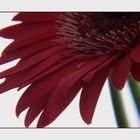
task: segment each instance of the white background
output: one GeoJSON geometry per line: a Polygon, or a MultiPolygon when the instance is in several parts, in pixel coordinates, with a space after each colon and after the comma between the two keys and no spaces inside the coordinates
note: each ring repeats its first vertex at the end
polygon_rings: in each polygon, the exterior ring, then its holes
{"type": "Polygon", "coordinates": [[[11,10],[16,11],[30,11],[34,10],[43,11],[45,10],[50,11],[50,10],[57,11],[84,11],[82,10],[87,11],[110,11],[108,10],[115,11],[139,11],[139,0],[0,0],[0,10],[2,11],[6,10],[7,11],[11,10]]]}
{"type": "MultiPolygon", "coordinates": [[[[116,11],[139,11],[139,0],[104,0],[69,0],[71,1],[65,0],[27,0],[23,0],[25,1],[19,0],[0,0],[0,11],[37,11],[35,10],[42,11],[59,11],[63,10],[64,11],[82,11],[80,10],[89,11],[87,10],[94,11],[109,11],[107,10],[116,11]]],[[[89,130],[91,129],[77,130],[41,130],[22,130],[18,129],[14,130],[11,129],[7,130],[2,130],[1,128],[0,138],[5,139],[35,139],[42,139],[46,138],[51,139],[80,139],[98,139],[96,140],[105,139],[119,139],[117,138],[126,139],[137,139],[137,136],[139,136],[139,130],[126,130],[112,129],[114,130],[108,129],[97,129],[89,130]]],[[[16,118],[14,112],[15,105],[21,94],[16,92],[16,90],[12,90],[0,96],[0,126],[23,126],[23,121],[25,113],[22,114],[19,119],[16,118]]],[[[111,113],[112,111],[109,93],[106,86],[100,97],[96,110],[92,126],[115,126],[113,113],[111,113]]],[[[65,111],[51,126],[62,126],[66,125],[75,126],[83,126],[87,127],[80,118],[78,104],[79,96],[77,96],[70,106],[65,111]]],[[[123,98],[128,101],[125,101],[128,106],[127,111],[130,117],[133,120],[131,126],[137,126],[138,122],[137,118],[134,115],[133,108],[131,108],[133,103],[129,103],[130,95],[125,98],[126,94],[129,94],[129,91],[125,92],[125,93],[123,98]]],[[[14,15],[9,13],[5,14],[0,13],[0,29],[9,24],[9,19],[14,15]]],[[[6,40],[0,39],[0,49],[5,46],[10,42],[6,40]]],[[[0,70],[3,69],[3,67],[0,67],[0,70]]],[[[8,66],[4,66],[4,68],[7,67],[8,66]]]]}

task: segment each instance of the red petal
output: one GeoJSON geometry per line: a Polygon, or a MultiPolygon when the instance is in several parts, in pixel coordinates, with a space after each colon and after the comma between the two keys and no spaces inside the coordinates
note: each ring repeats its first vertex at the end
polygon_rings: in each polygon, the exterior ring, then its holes
{"type": "Polygon", "coordinates": [[[19,79],[17,79],[17,76],[13,76],[9,78],[8,78],[1,84],[0,85],[0,94],[9,90],[13,88],[16,88],[17,87],[19,83],[19,79]]]}
{"type": "Polygon", "coordinates": [[[0,85],[0,93],[2,93],[14,88],[18,87],[21,83],[22,85],[23,79],[28,79],[28,70],[24,70],[26,71],[20,72],[18,73],[8,77],[9,78],[5,78],[7,79],[2,83],[0,85]]]}
{"type": "Polygon", "coordinates": [[[134,79],[140,82],[140,64],[138,63],[133,62],[132,65],[131,69],[131,73],[134,79]]]}
{"type": "MultiPolygon", "coordinates": [[[[23,71],[21,71],[17,73],[13,74],[6,78],[6,80],[1,84],[0,85],[0,93],[4,92],[13,88],[15,88],[19,86],[19,88],[22,84],[22,88],[23,87],[28,86],[26,85],[30,84],[30,82],[26,82],[29,84],[27,84],[24,86],[23,86],[23,82],[24,83],[29,80],[32,80],[30,79],[34,77],[33,76],[37,74],[41,74],[40,72],[44,70],[45,69],[50,68],[48,67],[52,65],[57,62],[55,61],[58,61],[58,58],[56,54],[53,58],[52,56],[49,60],[51,61],[44,61],[44,63],[40,63],[39,66],[41,66],[42,65],[44,66],[42,67],[38,67],[38,65],[35,66],[37,67],[31,67],[30,69],[26,69],[23,71]],[[48,64],[47,65],[43,65],[44,64],[48,64]]],[[[36,78],[35,76],[32,82],[35,82],[33,81],[37,80],[38,76],[36,78]]],[[[41,79],[41,75],[39,75],[40,77],[41,79]]],[[[2,75],[1,76],[2,78],[2,75]]]]}
{"type": "Polygon", "coordinates": [[[22,23],[10,26],[5,28],[1,30],[0,31],[0,36],[5,38],[9,38],[13,39],[21,37],[33,32],[34,30],[37,31],[39,31],[37,30],[43,28],[41,27],[51,26],[51,24],[54,25],[54,23],[44,23],[40,22],[42,23],[22,23]]]}
{"type": "Polygon", "coordinates": [[[67,92],[68,90],[69,92],[70,87],[74,85],[78,80],[92,69],[96,67],[106,59],[106,56],[104,56],[99,58],[98,58],[94,60],[92,60],[88,62],[85,63],[87,64],[83,64],[82,67],[78,68],[73,73],[67,74],[67,76],[62,79],[57,86],[54,91],[53,96],[56,96],[51,98],[53,99],[51,100],[54,100],[55,97],[57,99],[57,95],[58,96],[62,95],[62,98],[67,92]]]}
{"type": "MultiPolygon", "coordinates": [[[[44,61],[44,63],[41,63],[35,66],[30,68],[31,69],[25,69],[25,70],[14,74],[7,78],[7,79],[4,83],[0,84],[0,93],[4,92],[8,90],[19,86],[20,88],[22,84],[22,88],[28,85],[29,83],[30,85],[29,79],[30,81],[32,77],[33,78],[32,81],[33,83],[36,79],[37,81],[38,76],[36,77],[33,76],[38,75],[39,75],[40,79],[41,77],[41,72],[45,72],[43,71],[48,68],[52,65],[56,63],[58,60],[58,55],[54,55],[56,56],[52,57],[49,59],[47,59],[51,61],[44,61]],[[43,66],[41,67],[38,66],[43,66]]],[[[1,77],[3,76],[2,74],[1,77]]]]}
{"type": "Polygon", "coordinates": [[[57,66],[57,64],[50,68],[50,66],[52,66],[54,61],[58,60],[58,59],[55,54],[55,56],[53,57],[49,57],[51,58],[47,60],[49,61],[44,61],[43,63],[39,63],[39,64],[35,66],[30,68],[31,69],[25,69],[25,70],[12,75],[13,76],[9,76],[1,85],[0,83],[0,93],[4,92],[13,88],[19,87],[22,88],[40,79],[44,77],[46,77],[46,75],[50,75],[53,71],[54,73],[56,69],[57,70],[56,72],[62,71],[62,68],[68,67],[68,68],[70,67],[69,71],[70,69],[72,72],[72,68],[71,65],[75,65],[73,64],[75,63],[73,61],[77,58],[76,62],[78,65],[78,62],[82,61],[86,59],[87,59],[85,55],[85,57],[79,56],[80,57],[76,56],[74,59],[74,57],[70,59],[60,63],[59,65],[59,62],[57,66]],[[67,65],[68,64],[69,64],[70,63],[72,64],[69,65],[71,66],[67,65]]]}
{"type": "MultiPolygon", "coordinates": [[[[61,101],[62,102],[60,102],[56,100],[52,102],[51,106],[47,104],[47,108],[45,108],[39,119],[37,126],[38,128],[42,128],[49,124],[54,120],[55,120],[58,115],[66,108],[77,94],[81,87],[81,83],[78,83],[72,87],[71,88],[69,92],[68,91],[67,95],[65,95],[61,101]]],[[[60,96],[58,100],[62,97],[60,96]]],[[[53,95],[53,94],[54,93],[50,94],[53,95]]]]}
{"type": "Polygon", "coordinates": [[[47,101],[49,97],[50,96],[46,96],[44,97],[36,103],[31,106],[28,111],[25,118],[25,126],[27,127],[31,126],[30,125],[36,118],[41,112],[44,108],[46,103],[47,103],[47,101]]]}
{"type": "Polygon", "coordinates": [[[50,74],[55,71],[60,70],[58,69],[62,69],[62,67],[70,65],[75,61],[73,60],[80,61],[78,60],[83,61],[87,58],[85,57],[81,57],[75,56],[77,57],[74,57],[61,61],[60,62],[55,64],[55,65],[50,64],[50,63],[49,59],[48,61],[45,61],[41,63],[36,66],[31,68],[28,73],[29,73],[28,76],[28,82],[26,78],[26,81],[25,79],[22,85],[20,85],[19,89],[20,89],[28,85],[41,78],[50,74]]]}
{"type": "Polygon", "coordinates": [[[68,94],[71,89],[73,90],[75,84],[79,81],[81,77],[87,73],[89,71],[95,67],[96,67],[104,61],[109,56],[103,56],[94,60],[92,60],[84,64],[79,68],[77,68],[77,70],[72,73],[68,74],[58,83],[56,87],[51,94],[49,99],[47,105],[46,109],[45,109],[43,114],[42,114],[38,124],[38,127],[45,127],[43,126],[47,125],[53,121],[63,110],[62,108],[65,108],[69,103],[69,102],[63,105],[65,106],[62,106],[61,105],[64,101],[65,103],[65,97],[68,97],[68,94]],[[45,117],[49,114],[48,118],[46,119],[45,117]],[[61,109],[60,107],[60,111],[58,107],[61,106],[61,109]]]}
{"type": "Polygon", "coordinates": [[[140,63],[140,44],[136,46],[137,47],[132,48],[129,55],[130,55],[130,56],[135,62],[140,63]]]}
{"type": "Polygon", "coordinates": [[[17,116],[24,110],[36,102],[40,99],[45,95],[50,94],[50,90],[51,92],[55,87],[62,77],[64,77],[69,73],[75,70],[76,67],[78,63],[77,61],[73,62],[72,64],[62,68],[63,69],[60,69],[49,75],[45,77],[44,77],[31,85],[24,93],[20,99],[17,105],[16,112],[17,116]]]}
{"type": "MultiPolygon", "coordinates": [[[[21,85],[20,84],[20,88],[18,89],[20,89],[37,80],[45,76],[50,74],[54,71],[60,68],[65,65],[70,63],[74,60],[78,61],[77,60],[79,61],[79,64],[81,62],[90,60],[91,56],[88,55],[87,57],[87,55],[83,56],[79,56],[81,55],[74,57],[76,58],[73,57],[69,59],[67,59],[64,61],[60,61],[60,63],[56,64],[43,72],[32,79],[31,79],[27,81],[21,85]]],[[[45,63],[43,67],[42,65],[42,69],[45,65],[45,63]]],[[[93,56],[92,57],[93,59],[93,56]]]]}
{"type": "Polygon", "coordinates": [[[126,56],[120,60],[114,67],[112,71],[111,77],[111,81],[113,86],[118,89],[122,89],[123,88],[126,81],[128,77],[131,67],[131,58],[130,60],[129,56],[126,56]]]}
{"type": "MultiPolygon", "coordinates": [[[[10,61],[14,60],[18,58],[24,58],[28,56],[32,57],[35,53],[42,51],[43,51],[45,48],[47,52],[48,50],[54,48],[52,47],[57,47],[58,50],[59,47],[57,46],[59,45],[53,42],[51,41],[53,40],[46,40],[35,44],[34,44],[18,49],[15,50],[7,53],[3,53],[5,54],[1,56],[0,59],[0,64],[3,64],[10,61]]],[[[60,48],[61,46],[65,46],[68,44],[65,42],[61,43],[60,41],[59,44],[60,48]]]]}
{"type": "Polygon", "coordinates": [[[83,119],[87,124],[90,124],[92,120],[92,119],[95,109],[99,96],[105,81],[106,81],[107,78],[109,74],[110,70],[112,66],[110,64],[109,66],[101,70],[96,72],[92,78],[92,80],[84,84],[84,86],[81,94],[80,101],[80,112],[83,119]]]}
{"type": "Polygon", "coordinates": [[[83,81],[90,81],[95,73],[96,72],[100,70],[101,70],[109,65],[111,65],[116,62],[116,57],[117,59],[118,54],[114,55],[109,57],[102,63],[98,66],[93,69],[93,70],[88,73],[83,77],[83,81]]]}
{"type": "Polygon", "coordinates": [[[4,53],[6,53],[13,50],[20,49],[20,48],[28,46],[34,44],[32,43],[37,43],[41,41],[54,38],[56,35],[57,30],[54,25],[52,27],[52,25],[50,26],[46,26],[38,29],[37,27],[37,29],[27,33],[21,36],[18,36],[20,37],[15,40],[17,41],[12,42],[4,51],[4,53]]]}
{"type": "MultiPolygon", "coordinates": [[[[53,54],[55,54],[59,51],[63,49],[63,46],[59,46],[61,47],[55,47],[48,50],[42,51],[41,52],[36,54],[31,57],[27,58],[23,60],[23,59],[15,66],[5,71],[0,73],[0,78],[4,78],[2,77],[8,76],[15,73],[19,72],[30,67],[31,67],[36,64],[44,60],[45,59],[50,56],[51,56],[53,57],[49,58],[51,59],[47,58],[50,60],[47,60],[45,61],[52,65],[53,64],[60,60],[60,59],[62,56],[61,57],[59,52],[57,55],[55,55],[53,54]],[[54,55],[55,56],[52,56],[52,55],[54,55]]],[[[47,65],[46,66],[47,68],[47,65]]]]}
{"type": "Polygon", "coordinates": [[[61,12],[31,12],[25,13],[27,12],[22,12],[18,14],[12,19],[15,21],[31,22],[45,22],[52,21],[56,20],[56,19],[60,13],[61,12]]]}

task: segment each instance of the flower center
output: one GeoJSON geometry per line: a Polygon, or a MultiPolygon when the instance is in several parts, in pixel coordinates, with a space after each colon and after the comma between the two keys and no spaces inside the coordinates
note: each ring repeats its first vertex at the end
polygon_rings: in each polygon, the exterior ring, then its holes
{"type": "Polygon", "coordinates": [[[139,12],[135,13],[127,12],[98,12],[92,13],[63,13],[58,19],[59,27],[58,38],[63,40],[67,40],[71,42],[69,46],[67,47],[71,48],[75,48],[75,51],[79,53],[85,53],[89,54],[93,53],[100,54],[110,54],[118,52],[126,53],[133,47],[137,44],[140,39],[140,14],[139,12]]]}
{"type": "Polygon", "coordinates": [[[91,19],[92,24],[93,24],[97,27],[98,27],[99,30],[101,30],[101,32],[108,32],[106,31],[111,30],[115,28],[121,28],[122,30],[123,26],[129,26],[130,24],[134,24],[140,19],[139,15],[140,16],[138,13],[126,12],[107,12],[105,13],[89,13],[90,15],[89,14],[89,19],[91,19]]]}
{"type": "Polygon", "coordinates": [[[108,13],[108,17],[112,17],[113,16],[117,18],[124,18],[122,19],[129,17],[129,16],[134,14],[135,13],[125,12],[115,12],[113,13],[108,13]]]}

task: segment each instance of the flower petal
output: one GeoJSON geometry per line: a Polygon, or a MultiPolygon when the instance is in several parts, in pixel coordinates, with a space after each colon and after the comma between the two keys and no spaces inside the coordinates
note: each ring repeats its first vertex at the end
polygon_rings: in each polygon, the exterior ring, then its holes
{"type": "Polygon", "coordinates": [[[40,112],[41,114],[41,112],[44,108],[46,104],[49,97],[50,96],[44,96],[44,97],[40,99],[37,103],[34,104],[30,107],[29,108],[26,115],[25,120],[25,126],[27,127],[31,126],[30,125],[36,118],[39,114],[40,112]]]}
{"type": "Polygon", "coordinates": [[[13,75],[15,76],[12,76],[8,78],[2,83],[0,85],[0,94],[9,90],[15,88],[19,85],[20,79],[16,79],[19,77],[17,75],[13,75]]]}
{"type": "Polygon", "coordinates": [[[130,56],[135,62],[140,63],[140,44],[136,46],[137,47],[132,48],[129,55],[130,55],[130,56]]]}
{"type": "Polygon", "coordinates": [[[39,30],[37,27],[37,29],[23,35],[24,36],[20,36],[15,40],[17,41],[13,41],[4,51],[4,53],[7,53],[14,50],[23,48],[24,47],[31,45],[35,43],[37,43],[41,41],[42,43],[42,41],[54,38],[56,35],[57,29],[53,26],[55,25],[50,25],[52,26],[47,26],[39,28],[39,30]]]}
{"type": "Polygon", "coordinates": [[[65,66],[62,68],[49,75],[44,77],[33,83],[32,84],[24,93],[21,97],[19,101],[18,102],[17,106],[16,111],[17,116],[19,116],[20,113],[27,108],[39,100],[44,96],[50,94],[50,92],[54,89],[61,79],[67,75],[69,73],[73,72],[78,64],[78,61],[76,61],[74,62],[69,65],[65,66]],[[42,90],[43,89],[45,90],[42,90]]]}
{"type": "MultiPolygon", "coordinates": [[[[77,94],[81,87],[82,86],[80,82],[78,82],[78,83],[74,85],[63,99],[63,101],[62,99],[60,103],[59,101],[61,97],[61,95],[59,99],[58,97],[58,101],[57,103],[57,99],[53,102],[52,106],[49,106],[47,103],[47,106],[42,113],[39,119],[37,126],[38,128],[42,128],[46,126],[47,125],[48,125],[54,120],[55,120],[58,115],[70,104],[73,99],[77,94]],[[57,106],[55,105],[56,103],[57,105],[57,106]],[[51,109],[51,113],[50,111],[51,109]]],[[[50,94],[53,95],[53,94],[54,93],[50,94]]]]}
{"type": "Polygon", "coordinates": [[[118,54],[111,56],[107,58],[104,62],[97,67],[96,67],[88,73],[81,79],[86,82],[87,81],[91,80],[93,76],[95,73],[96,72],[103,69],[109,65],[114,65],[112,64],[116,63],[117,59],[116,59],[118,55],[118,54]]]}
{"type": "Polygon", "coordinates": [[[130,60],[129,56],[126,56],[120,60],[114,67],[111,74],[111,82],[114,87],[118,89],[122,89],[123,88],[126,81],[128,77],[131,67],[131,58],[130,60]]]}
{"type": "Polygon", "coordinates": [[[44,77],[51,74],[51,73],[63,68],[64,67],[68,66],[66,65],[71,65],[72,62],[73,64],[75,60],[80,63],[80,62],[85,61],[85,60],[90,58],[90,56],[74,56],[76,57],[72,57],[67,59],[61,60],[57,63],[54,65],[50,64],[50,61],[45,61],[39,64],[35,67],[32,68],[28,70],[28,80],[23,77],[25,79],[23,83],[20,85],[18,90],[19,90],[24,87],[42,78],[43,77],[44,77]]]}
{"type": "Polygon", "coordinates": [[[96,72],[95,73],[92,78],[92,80],[87,82],[86,84],[85,82],[83,89],[81,93],[80,102],[80,112],[83,119],[87,124],[90,124],[92,120],[93,115],[95,110],[96,105],[100,94],[105,81],[106,81],[107,78],[109,74],[112,67],[112,65],[110,65],[106,67],[101,70],[100,70],[96,72]]]}
{"type": "MultiPolygon", "coordinates": [[[[59,60],[59,56],[57,55],[52,56],[54,57],[49,57],[51,58],[47,60],[49,61],[43,61],[43,62],[38,64],[38,65],[33,66],[28,69],[26,69],[22,71],[18,72],[18,69],[15,68],[15,71],[13,71],[12,70],[13,73],[10,72],[12,71],[8,71],[10,73],[4,73],[4,72],[0,74],[0,77],[7,76],[8,76],[6,80],[1,84],[0,85],[0,93],[4,92],[13,88],[20,87],[22,86],[22,88],[32,83],[31,82],[30,80],[32,80],[32,82],[34,82],[38,79],[43,77],[42,76],[40,73],[42,72],[44,74],[43,71],[44,73],[44,70],[49,68],[49,67],[53,65],[59,60]],[[35,75],[40,75],[35,77],[34,77],[35,75]],[[43,67],[38,67],[41,66],[43,67]],[[13,72],[17,72],[15,73],[13,72]],[[6,74],[8,75],[5,75],[6,74]]],[[[47,71],[45,72],[46,73],[48,72],[47,71]]],[[[44,77],[45,76],[47,75],[45,74],[44,77]]]]}
{"type": "MultiPolygon", "coordinates": [[[[7,53],[4,52],[6,51],[3,52],[1,57],[0,58],[0,64],[3,64],[7,62],[12,61],[19,58],[23,58],[23,59],[29,56],[31,57],[35,54],[46,49],[46,51],[50,51],[48,50],[51,49],[55,47],[58,47],[58,43],[53,43],[52,40],[46,40],[35,44],[29,45],[23,48],[17,49],[13,51],[11,51],[7,53]]],[[[63,46],[68,44],[65,42],[61,43],[63,42],[59,42],[59,45],[60,47],[63,46]]]]}
{"type": "Polygon", "coordinates": [[[63,78],[59,83],[55,89],[53,94],[51,95],[54,95],[50,98],[54,101],[54,99],[55,99],[59,98],[57,97],[61,95],[62,97],[66,95],[65,94],[69,91],[71,86],[72,86],[82,77],[92,69],[96,67],[101,64],[104,60],[106,60],[108,56],[103,56],[99,58],[98,58],[95,60],[91,60],[88,62],[87,62],[84,64],[79,68],[76,68],[78,69],[74,71],[63,78]]]}
{"type": "Polygon", "coordinates": [[[59,59],[63,57],[59,55],[61,54],[59,52],[57,55],[53,55],[55,54],[59,51],[63,49],[63,46],[59,46],[61,47],[55,47],[48,50],[45,50],[40,52],[36,54],[31,57],[23,59],[20,61],[19,62],[17,65],[5,71],[0,73],[0,78],[2,78],[6,76],[8,76],[21,71],[33,66],[36,64],[41,63],[41,61],[42,61],[48,58],[48,59],[50,60],[46,60],[49,64],[53,64],[58,61],[61,60],[59,59]],[[47,57],[51,57],[49,58],[47,57]]]}
{"type": "Polygon", "coordinates": [[[14,25],[13,25],[5,28],[1,30],[0,31],[0,36],[5,38],[16,39],[22,36],[24,36],[28,34],[29,33],[33,32],[35,30],[41,29],[42,27],[49,26],[52,24],[54,25],[54,23],[22,23],[14,25]]]}
{"type": "Polygon", "coordinates": [[[133,62],[132,65],[131,69],[131,73],[134,79],[138,81],[139,83],[140,81],[140,64],[138,63],[133,62]]]}
{"type": "MultiPolygon", "coordinates": [[[[71,100],[71,98],[69,94],[72,89],[72,93],[74,92],[74,96],[76,96],[75,94],[77,94],[75,91],[75,84],[77,85],[79,83],[80,79],[84,75],[89,71],[95,67],[96,67],[102,63],[102,62],[106,60],[108,56],[103,56],[99,58],[98,57],[96,61],[92,60],[83,64],[82,66],[72,73],[71,73],[63,78],[57,85],[56,87],[51,94],[47,104],[47,106],[41,116],[39,120],[38,127],[45,127],[43,126],[47,125],[53,121],[63,110],[70,102],[71,100]],[[66,97],[69,98],[67,102],[65,103],[66,97]],[[64,102],[65,104],[63,104],[64,102]],[[64,105],[61,105],[62,104],[64,105]]],[[[81,87],[80,85],[82,84],[78,85],[79,89],[78,89],[79,91],[81,87]]],[[[76,91],[78,92],[77,89],[76,91]]]]}
{"type": "Polygon", "coordinates": [[[28,13],[24,12],[20,12],[20,13],[16,15],[13,19],[15,21],[31,22],[45,22],[57,20],[55,19],[57,18],[60,13],[61,15],[61,12],[30,12],[28,13]]]}

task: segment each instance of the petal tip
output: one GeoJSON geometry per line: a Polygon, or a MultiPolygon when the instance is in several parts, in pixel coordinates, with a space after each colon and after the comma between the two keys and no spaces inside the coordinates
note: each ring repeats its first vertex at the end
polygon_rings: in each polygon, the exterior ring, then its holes
{"type": "Polygon", "coordinates": [[[16,112],[16,117],[19,118],[20,113],[17,111],[16,112]]]}
{"type": "Polygon", "coordinates": [[[31,124],[25,121],[24,124],[26,128],[29,128],[30,125],[31,124]]]}

